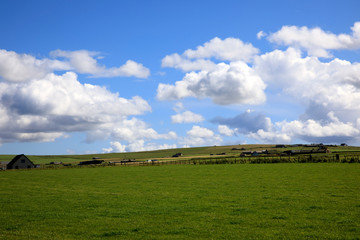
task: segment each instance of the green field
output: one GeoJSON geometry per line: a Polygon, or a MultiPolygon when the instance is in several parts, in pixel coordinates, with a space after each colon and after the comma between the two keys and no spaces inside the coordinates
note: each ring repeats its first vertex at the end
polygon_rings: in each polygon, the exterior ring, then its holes
{"type": "Polygon", "coordinates": [[[209,165],[184,165],[108,167],[0,171],[1,186],[0,191],[0,239],[360,239],[360,164],[334,163],[305,163],[303,164],[231,164],[209,165]]]}
{"type": "MultiPolygon", "coordinates": [[[[172,149],[139,152],[119,153],[97,154],[73,155],[32,155],[28,156],[30,160],[36,164],[40,164],[44,167],[51,162],[57,162],[68,163],[75,165],[82,161],[90,160],[93,158],[98,158],[104,160],[105,162],[116,161],[120,161],[126,159],[133,159],[141,162],[150,159],[156,159],[160,161],[179,160],[201,159],[206,160],[217,158],[225,158],[229,159],[234,158],[238,158],[243,151],[256,151],[267,150],[271,152],[280,153],[287,150],[307,150],[316,149],[316,147],[312,148],[301,146],[303,147],[296,147],[289,145],[285,148],[276,148],[275,145],[253,144],[247,145],[215,146],[190,148],[172,149]],[[177,153],[182,153],[183,157],[175,158],[171,157],[177,153]],[[217,154],[225,154],[220,156],[217,154]]],[[[360,162],[360,147],[350,146],[329,146],[330,153],[324,154],[313,154],[314,157],[323,157],[323,159],[329,159],[334,158],[338,153],[341,160],[346,162],[352,158],[354,158],[356,162],[360,162]]],[[[299,160],[308,158],[308,155],[291,157],[290,162],[298,162],[299,160]]],[[[16,155],[0,155],[0,161],[9,161],[16,155]]],[[[274,157],[278,159],[280,157],[274,157]]]]}

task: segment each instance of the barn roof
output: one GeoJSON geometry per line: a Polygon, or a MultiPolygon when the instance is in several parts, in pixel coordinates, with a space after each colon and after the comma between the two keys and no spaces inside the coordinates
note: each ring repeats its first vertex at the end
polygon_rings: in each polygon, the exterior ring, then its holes
{"type": "Polygon", "coordinates": [[[6,165],[9,167],[10,167],[17,162],[20,158],[24,157],[30,162],[34,165],[34,163],[28,158],[23,154],[21,154],[16,156],[6,165]]]}

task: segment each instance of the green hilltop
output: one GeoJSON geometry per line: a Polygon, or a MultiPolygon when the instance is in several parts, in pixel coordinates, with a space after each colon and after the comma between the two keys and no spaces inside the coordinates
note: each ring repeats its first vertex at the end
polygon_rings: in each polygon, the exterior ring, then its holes
{"type": "MultiPolygon", "coordinates": [[[[35,164],[47,164],[52,162],[73,163],[75,164],[84,161],[95,159],[100,159],[106,162],[127,160],[144,161],[151,159],[162,160],[160,161],[201,159],[205,160],[221,157],[232,158],[239,157],[244,152],[268,151],[268,155],[273,157],[290,151],[299,152],[303,151],[304,152],[312,150],[316,151],[318,148],[318,144],[310,145],[299,144],[295,145],[256,144],[249,144],[245,145],[213,146],[186,148],[181,148],[160,150],[136,152],[112,153],[85,154],[79,155],[27,155],[35,164]],[[176,158],[172,156],[180,152],[182,155],[176,158]]],[[[323,145],[329,150],[326,155],[329,157],[339,154],[342,156],[360,156],[360,147],[353,146],[327,145],[323,145]]],[[[0,155],[0,161],[9,161],[16,155],[0,155]]]]}

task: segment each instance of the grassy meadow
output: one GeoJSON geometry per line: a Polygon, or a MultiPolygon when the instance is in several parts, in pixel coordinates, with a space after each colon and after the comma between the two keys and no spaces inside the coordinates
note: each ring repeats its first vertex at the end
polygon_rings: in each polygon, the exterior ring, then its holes
{"type": "Polygon", "coordinates": [[[0,171],[0,208],[0,239],[360,239],[360,164],[320,163],[288,164],[236,164],[202,165],[128,166],[84,168],[46,169],[4,171],[0,171]]]}
{"type": "MultiPolygon", "coordinates": [[[[80,162],[90,160],[93,158],[98,158],[104,160],[105,162],[116,161],[120,161],[126,159],[133,159],[140,162],[150,159],[156,159],[160,161],[179,160],[189,160],[193,159],[200,160],[209,160],[220,157],[229,159],[234,158],[238,158],[243,151],[256,151],[267,150],[279,153],[289,150],[307,150],[316,149],[316,147],[312,148],[306,147],[297,147],[289,145],[285,148],[276,148],[275,145],[253,144],[247,145],[214,146],[187,148],[169,149],[152,151],[136,152],[97,154],[73,155],[32,155],[28,156],[30,160],[36,164],[39,164],[43,166],[52,162],[61,162],[76,165],[80,162]],[[176,158],[171,157],[177,153],[182,153],[183,156],[176,158]]],[[[331,153],[325,154],[311,154],[315,157],[335,158],[336,153],[340,155],[340,159],[344,160],[347,156],[351,157],[355,157],[358,163],[360,160],[360,147],[350,146],[328,146],[331,153]]],[[[0,161],[9,161],[16,155],[0,155],[0,161]]],[[[308,154],[307,156],[292,157],[296,163],[298,158],[308,158],[308,154]]]]}

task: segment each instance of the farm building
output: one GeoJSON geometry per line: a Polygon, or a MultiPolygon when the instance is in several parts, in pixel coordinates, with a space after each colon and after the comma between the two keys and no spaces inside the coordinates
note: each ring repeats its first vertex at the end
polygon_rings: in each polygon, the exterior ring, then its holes
{"type": "Polygon", "coordinates": [[[257,156],[265,154],[268,154],[269,153],[268,150],[263,150],[259,151],[243,151],[240,156],[242,157],[251,156],[257,156]]]}
{"type": "Polygon", "coordinates": [[[7,164],[10,162],[6,161],[2,161],[1,163],[0,161],[0,170],[6,170],[7,166],[7,164]]]}
{"type": "Polygon", "coordinates": [[[177,153],[172,156],[173,157],[180,157],[184,155],[181,153],[177,153]]]}
{"type": "Polygon", "coordinates": [[[97,164],[101,164],[105,161],[103,160],[91,160],[89,161],[83,161],[78,164],[79,165],[88,165],[97,164]]]}
{"type": "Polygon", "coordinates": [[[7,165],[7,169],[23,169],[32,168],[36,168],[36,165],[32,162],[23,154],[22,154],[14,157],[7,165]]]}

